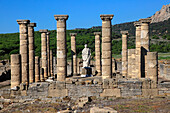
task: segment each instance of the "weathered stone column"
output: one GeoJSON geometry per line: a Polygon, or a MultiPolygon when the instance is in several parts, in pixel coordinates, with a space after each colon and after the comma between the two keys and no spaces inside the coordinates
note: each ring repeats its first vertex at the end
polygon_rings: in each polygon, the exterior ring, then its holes
{"type": "Polygon", "coordinates": [[[43,82],[45,81],[44,76],[44,69],[42,67],[42,58],[40,58],[40,81],[43,82]]]}
{"type": "Polygon", "coordinates": [[[136,63],[136,77],[134,78],[141,78],[141,26],[140,22],[136,22],[135,21],[134,26],[136,26],[136,53],[135,51],[136,55],[135,61],[136,63]]]}
{"type": "Polygon", "coordinates": [[[67,75],[67,51],[66,46],[67,48],[66,41],[66,20],[67,20],[69,16],[67,15],[54,15],[54,16],[57,21],[57,80],[60,81],[65,81],[65,79],[67,75]]]}
{"type": "Polygon", "coordinates": [[[20,54],[12,54],[11,57],[11,88],[13,88],[20,85],[21,81],[21,58],[20,54]]]}
{"type": "Polygon", "coordinates": [[[44,71],[44,79],[46,80],[48,77],[48,67],[47,54],[47,35],[45,34],[49,31],[46,29],[42,29],[44,30],[39,30],[40,33],[41,31],[41,53],[42,67],[44,71]]]}
{"type": "Polygon", "coordinates": [[[135,49],[128,49],[128,75],[126,75],[130,78],[135,78],[136,71],[134,70],[136,69],[135,66],[135,49]]]}
{"type": "Polygon", "coordinates": [[[158,77],[158,53],[156,52],[147,52],[147,74],[146,78],[149,78],[156,83],[157,83],[158,77]]]}
{"type": "Polygon", "coordinates": [[[73,75],[77,75],[77,61],[76,48],[76,37],[77,33],[70,33],[71,39],[71,46],[72,60],[72,71],[73,75]]]}
{"type": "Polygon", "coordinates": [[[24,82],[27,86],[29,83],[29,62],[28,64],[29,60],[29,57],[28,52],[29,54],[28,49],[28,25],[30,22],[30,20],[17,20],[18,24],[19,24],[20,32],[20,47],[21,63],[21,74],[22,72],[21,79],[23,84],[24,82]]]}
{"type": "Polygon", "coordinates": [[[147,64],[146,66],[147,62],[146,57],[147,53],[149,50],[149,43],[150,45],[149,38],[149,25],[151,21],[151,18],[148,18],[144,19],[140,19],[139,21],[141,24],[141,75],[142,77],[146,77],[147,75],[146,76],[147,72],[147,66],[146,68],[147,64]]]}
{"type": "Polygon", "coordinates": [[[51,49],[50,52],[50,71],[52,78],[54,76],[53,67],[53,54],[51,49]]]}
{"type": "Polygon", "coordinates": [[[54,77],[56,76],[57,72],[57,67],[56,64],[57,66],[56,57],[53,57],[53,65],[54,77]]]}
{"type": "Polygon", "coordinates": [[[127,46],[128,48],[127,43],[128,35],[128,31],[121,31],[122,37],[122,76],[127,77],[128,69],[128,53],[127,46]]]}
{"type": "Polygon", "coordinates": [[[39,56],[35,56],[35,82],[40,82],[40,61],[39,56]]]}
{"type": "Polygon", "coordinates": [[[32,23],[28,24],[28,33],[29,47],[29,83],[31,83],[35,82],[35,59],[34,44],[34,27],[36,27],[36,23],[32,23]]]}
{"type": "Polygon", "coordinates": [[[80,58],[77,58],[77,73],[79,76],[80,72],[80,63],[79,65],[80,61],[80,58]]]}
{"type": "Polygon", "coordinates": [[[100,43],[101,45],[100,40],[100,38],[101,32],[94,32],[95,38],[95,58],[96,62],[95,60],[96,66],[97,76],[101,76],[101,50],[100,43]]]}
{"type": "Polygon", "coordinates": [[[48,61],[47,59],[48,63],[48,77],[52,76],[51,75],[50,61],[50,32],[47,32],[47,57],[48,61]]]}
{"type": "Polygon", "coordinates": [[[114,15],[100,15],[100,16],[102,20],[102,78],[105,79],[110,78],[112,74],[112,57],[111,44],[112,28],[111,21],[114,15]]]}

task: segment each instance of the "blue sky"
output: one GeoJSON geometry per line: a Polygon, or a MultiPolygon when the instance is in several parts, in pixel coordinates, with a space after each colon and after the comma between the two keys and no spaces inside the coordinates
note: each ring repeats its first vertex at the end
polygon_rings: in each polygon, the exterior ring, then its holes
{"type": "Polygon", "coordinates": [[[161,9],[163,5],[166,5],[170,3],[170,0],[0,0],[0,33],[12,33],[17,32],[19,31],[19,27],[16,21],[18,19],[28,19],[32,21],[30,22],[34,22],[37,23],[37,27],[35,29],[36,31],[40,29],[47,29],[52,30],[56,29],[56,20],[54,19],[54,15],[59,14],[67,14],[69,15],[69,19],[67,21],[67,29],[82,28],[89,28],[93,26],[101,26],[102,22],[100,18],[100,14],[114,14],[114,17],[111,24],[115,24],[133,21],[137,20],[141,18],[145,18],[151,16],[157,11],[161,9]]]}

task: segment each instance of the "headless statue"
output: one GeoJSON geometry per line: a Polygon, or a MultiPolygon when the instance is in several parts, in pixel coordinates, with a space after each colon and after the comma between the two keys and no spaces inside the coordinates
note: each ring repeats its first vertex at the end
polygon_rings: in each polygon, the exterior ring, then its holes
{"type": "Polygon", "coordinates": [[[82,55],[83,63],[83,67],[90,67],[90,62],[91,56],[91,52],[89,48],[87,48],[87,44],[85,44],[85,47],[82,51],[82,55]]]}

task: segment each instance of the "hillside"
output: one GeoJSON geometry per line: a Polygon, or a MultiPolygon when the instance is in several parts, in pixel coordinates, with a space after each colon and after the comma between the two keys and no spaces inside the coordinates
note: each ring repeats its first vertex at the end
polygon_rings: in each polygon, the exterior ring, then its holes
{"type": "MultiPolygon", "coordinates": [[[[170,33],[167,31],[170,31],[170,18],[169,20],[162,22],[150,24],[150,32],[151,30],[150,36],[152,40],[150,41],[153,42],[154,40],[154,43],[151,43],[150,49],[151,51],[166,52],[170,52],[170,44],[168,40],[170,40],[170,33]]],[[[76,42],[78,57],[81,57],[81,52],[84,47],[84,44],[88,44],[88,47],[91,49],[93,57],[95,55],[94,51],[95,41],[93,32],[101,31],[101,27],[100,26],[98,27],[93,27],[89,29],[81,29],[71,30],[67,30],[67,47],[68,53],[67,51],[68,58],[71,58],[71,52],[70,47],[71,49],[70,41],[70,37],[69,33],[73,33],[74,32],[78,34],[76,38],[76,42]]],[[[129,38],[128,45],[129,43],[128,48],[135,48],[135,38],[134,40],[135,32],[135,28],[132,21],[127,23],[119,24],[113,26],[112,33],[112,40],[113,38],[112,45],[112,49],[113,55],[120,55],[121,53],[122,48],[121,45],[121,38],[120,31],[123,30],[128,30],[131,38],[129,38]],[[117,39],[119,40],[114,40],[117,39]]],[[[10,54],[19,53],[19,34],[17,33],[12,33],[8,34],[0,34],[0,59],[9,59],[10,54]]],[[[37,30],[35,33],[35,55],[36,55],[40,56],[41,50],[41,37],[39,32],[37,30]]],[[[56,30],[51,30],[50,39],[50,48],[53,49],[53,55],[56,55],[55,50],[56,52],[56,30]]]]}

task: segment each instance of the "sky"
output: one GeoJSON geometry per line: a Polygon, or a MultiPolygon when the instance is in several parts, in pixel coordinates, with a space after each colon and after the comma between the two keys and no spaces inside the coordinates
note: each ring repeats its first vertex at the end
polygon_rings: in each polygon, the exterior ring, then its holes
{"type": "Polygon", "coordinates": [[[33,22],[37,23],[37,27],[35,27],[35,31],[38,31],[40,29],[44,29],[55,30],[56,28],[56,20],[54,19],[54,15],[61,14],[65,14],[69,15],[69,17],[67,21],[67,29],[84,28],[89,28],[93,26],[100,26],[102,25],[102,21],[100,18],[100,14],[114,14],[114,19],[113,17],[112,24],[117,24],[127,22],[135,21],[140,19],[141,18],[146,18],[151,16],[157,11],[161,9],[163,5],[165,5],[170,4],[170,0],[0,0],[0,33],[12,33],[19,32],[19,26],[16,21],[18,19],[28,19],[32,22],[33,22]]]}

